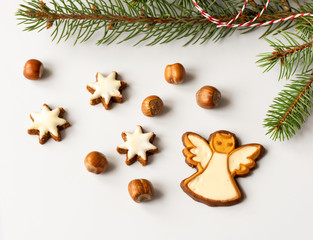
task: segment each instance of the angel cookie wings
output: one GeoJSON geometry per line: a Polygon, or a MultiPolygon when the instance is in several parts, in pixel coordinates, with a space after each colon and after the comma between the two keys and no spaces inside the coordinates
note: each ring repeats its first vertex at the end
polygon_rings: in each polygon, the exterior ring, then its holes
{"type": "Polygon", "coordinates": [[[232,133],[225,131],[217,131],[210,135],[209,141],[207,141],[197,134],[190,132],[185,133],[182,138],[185,148],[183,152],[186,158],[186,162],[188,165],[197,169],[196,173],[181,182],[181,186],[184,192],[186,193],[195,200],[211,206],[227,206],[235,204],[241,201],[242,195],[234,177],[247,174],[251,168],[255,167],[255,161],[259,156],[263,147],[258,144],[249,144],[236,148],[236,141],[235,137],[232,133]]]}

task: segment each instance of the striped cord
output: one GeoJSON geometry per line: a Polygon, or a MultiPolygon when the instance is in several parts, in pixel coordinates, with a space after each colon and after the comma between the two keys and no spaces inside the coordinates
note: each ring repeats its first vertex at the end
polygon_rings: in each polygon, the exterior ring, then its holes
{"type": "Polygon", "coordinates": [[[234,28],[243,27],[255,27],[269,25],[293,19],[306,16],[313,16],[313,14],[311,13],[301,13],[293,15],[283,18],[275,20],[268,21],[261,23],[253,23],[260,17],[261,17],[264,12],[267,8],[271,0],[267,0],[266,4],[265,5],[259,14],[251,20],[250,21],[239,24],[231,24],[235,21],[241,16],[245,9],[248,2],[248,0],[245,0],[244,4],[242,8],[235,17],[228,22],[223,22],[213,17],[203,10],[195,0],[192,0],[195,6],[201,14],[211,22],[217,25],[217,27],[230,27],[234,28]]]}

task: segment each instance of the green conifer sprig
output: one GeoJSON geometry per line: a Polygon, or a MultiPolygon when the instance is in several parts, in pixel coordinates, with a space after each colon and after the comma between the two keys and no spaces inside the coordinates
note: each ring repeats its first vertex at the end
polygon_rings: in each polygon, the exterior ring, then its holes
{"type": "MultiPolygon", "coordinates": [[[[312,75],[313,69],[313,38],[300,30],[293,33],[289,32],[282,32],[279,34],[280,38],[275,38],[275,40],[266,39],[269,44],[273,48],[273,52],[260,54],[260,58],[257,62],[260,66],[265,68],[265,72],[271,70],[275,65],[279,65],[280,69],[279,79],[284,78],[288,80],[297,72],[298,76],[296,80],[293,80],[287,84],[274,100],[270,108],[264,121],[264,125],[268,130],[267,134],[269,134],[273,140],[282,140],[289,139],[296,134],[297,130],[300,130],[309,115],[313,107],[313,96],[312,85],[313,79],[312,75]]],[[[309,20],[306,25],[311,25],[309,20]]]]}
{"type": "MultiPolygon", "coordinates": [[[[21,24],[26,24],[26,31],[53,29],[52,35],[53,39],[62,40],[67,40],[71,37],[75,37],[75,43],[88,41],[96,32],[101,32],[103,36],[99,39],[98,44],[109,44],[115,41],[119,43],[133,38],[136,36],[142,37],[137,43],[145,42],[151,45],[162,43],[166,43],[183,38],[187,39],[186,44],[193,43],[203,43],[209,40],[218,40],[233,33],[236,30],[232,28],[218,28],[202,16],[195,8],[190,0],[176,0],[172,1],[160,0],[135,0],[131,1],[123,0],[58,0],[60,1],[51,0],[47,3],[37,0],[27,1],[21,5],[17,13],[17,17],[21,24]]],[[[242,4],[242,0],[224,0],[216,1],[198,0],[200,5],[214,16],[222,21],[229,21],[236,15],[242,4]]],[[[260,22],[290,16],[291,12],[284,12],[284,6],[280,0],[273,0],[266,12],[257,20],[260,22]]],[[[237,21],[239,23],[245,22],[254,18],[258,13],[263,3],[262,0],[260,5],[253,2],[252,6],[247,7],[244,13],[237,21]]],[[[287,29],[294,23],[290,22],[283,22],[274,26],[268,26],[266,34],[272,33],[278,29],[287,29]]],[[[249,28],[241,32],[245,33],[254,30],[254,28],[249,28]]]]}
{"type": "Polygon", "coordinates": [[[304,73],[308,72],[308,69],[312,67],[311,65],[313,61],[313,56],[312,52],[313,48],[313,41],[312,36],[308,37],[299,35],[299,34],[288,32],[281,32],[280,36],[288,43],[286,44],[281,40],[275,37],[275,41],[265,38],[265,39],[273,49],[274,51],[270,53],[264,53],[259,55],[259,59],[257,62],[259,66],[264,67],[266,72],[272,69],[275,65],[280,64],[280,70],[279,79],[285,78],[288,79],[299,69],[299,73],[304,73]]]}
{"type": "Polygon", "coordinates": [[[302,125],[310,114],[313,107],[313,87],[312,89],[313,76],[310,74],[306,75],[300,75],[297,79],[286,85],[284,90],[282,90],[274,100],[267,114],[265,121],[264,126],[268,128],[267,134],[269,134],[273,140],[278,140],[282,141],[286,139],[290,139],[294,134],[295,136],[297,130],[300,130],[302,125]]]}

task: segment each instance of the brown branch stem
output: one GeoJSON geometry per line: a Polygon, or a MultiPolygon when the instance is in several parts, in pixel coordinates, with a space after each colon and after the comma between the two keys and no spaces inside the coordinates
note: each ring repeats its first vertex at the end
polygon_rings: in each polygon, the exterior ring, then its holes
{"type": "MultiPolygon", "coordinates": [[[[180,24],[192,23],[196,24],[205,23],[210,23],[207,19],[201,16],[187,17],[152,17],[144,15],[138,16],[126,16],[110,14],[73,14],[67,14],[51,12],[38,10],[32,11],[27,11],[27,16],[42,21],[49,21],[50,23],[57,20],[97,20],[113,22],[118,22],[131,23],[138,22],[150,24],[169,24],[167,23],[180,24]]],[[[258,20],[258,22],[263,22],[282,18],[287,17],[291,15],[290,13],[282,12],[276,12],[278,13],[267,14],[263,14],[258,20]]],[[[238,18],[237,22],[242,23],[251,20],[256,16],[243,15],[238,18]]],[[[232,19],[236,15],[229,15],[225,16],[214,16],[222,21],[226,22],[232,19]]]]}
{"type": "Polygon", "coordinates": [[[295,100],[289,109],[285,114],[284,117],[283,117],[275,128],[275,132],[276,131],[281,127],[283,123],[287,118],[293,110],[302,97],[311,85],[313,82],[313,77],[311,77],[310,81],[308,83],[301,92],[295,100]]]}
{"type": "Polygon", "coordinates": [[[280,59],[281,60],[281,64],[284,65],[284,62],[287,56],[296,52],[301,51],[304,49],[311,47],[312,47],[313,43],[313,41],[310,42],[306,44],[300,45],[301,46],[291,48],[283,51],[279,50],[272,52],[272,54],[273,56],[269,58],[269,61],[278,60],[280,59]]]}

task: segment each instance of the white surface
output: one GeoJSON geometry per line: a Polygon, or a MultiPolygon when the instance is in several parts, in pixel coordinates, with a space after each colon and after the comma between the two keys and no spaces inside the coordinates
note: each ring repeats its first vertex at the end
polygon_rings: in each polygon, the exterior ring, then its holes
{"type": "Polygon", "coordinates": [[[96,46],[93,41],[73,47],[72,41],[56,45],[50,41],[49,32],[29,33],[22,32],[23,26],[18,26],[14,14],[20,1],[12,0],[2,4],[0,49],[1,53],[1,88],[0,93],[1,113],[0,207],[1,237],[6,240],[129,239],[292,239],[311,239],[313,190],[313,161],[311,153],[313,130],[313,116],[305,125],[302,131],[288,143],[272,142],[266,135],[262,123],[269,105],[285,81],[277,82],[277,69],[265,74],[254,64],[258,53],[271,50],[264,41],[257,39],[261,32],[244,35],[235,34],[221,42],[184,47],[179,42],[153,47],[131,47],[131,42],[122,45],[96,46]],[[194,201],[179,188],[180,181],[195,172],[187,166],[182,153],[181,135],[186,131],[193,131],[207,138],[211,132],[225,128],[235,133],[243,144],[254,142],[262,144],[267,152],[251,175],[237,180],[247,196],[242,203],[232,207],[212,208],[194,201]],[[161,149],[159,153],[150,158],[150,164],[143,168],[138,162],[129,167],[124,164],[125,155],[119,155],[114,148],[122,142],[121,131],[134,131],[137,124],[157,134],[156,145],[161,149]],[[56,107],[62,106],[67,110],[66,118],[73,126],[61,132],[64,139],[60,143],[50,140],[43,146],[38,143],[38,136],[27,135],[27,129],[31,123],[29,113],[40,110],[43,103],[56,107]],[[101,105],[89,106],[90,93],[86,89],[86,84],[95,80],[96,71],[108,74],[115,69],[130,86],[124,91],[126,100],[122,105],[114,104],[112,110],[106,111],[101,105]],[[151,202],[139,205],[132,201],[127,190],[127,183],[134,178],[147,178],[154,184],[157,191],[157,198],[151,202]],[[208,84],[215,86],[222,92],[224,104],[220,108],[210,111],[202,109],[195,104],[195,93],[201,87],[208,84]],[[111,167],[106,174],[94,175],[86,171],[83,162],[85,155],[92,150],[102,151],[107,157],[111,167]],[[190,79],[180,86],[169,85],[162,79],[165,65],[179,61],[185,66],[190,79]],[[22,74],[23,64],[30,58],[41,59],[50,74],[44,81],[27,81],[22,74]],[[155,118],[147,118],[140,111],[141,101],[150,94],[160,95],[167,108],[163,115],[155,118]],[[210,58],[204,59],[203,53],[210,58]]]}

